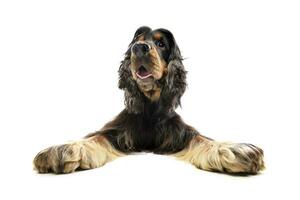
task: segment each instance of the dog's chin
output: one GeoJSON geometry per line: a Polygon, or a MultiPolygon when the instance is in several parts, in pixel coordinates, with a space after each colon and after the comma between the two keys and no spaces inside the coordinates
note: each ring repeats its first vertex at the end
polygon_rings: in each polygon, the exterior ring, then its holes
{"type": "Polygon", "coordinates": [[[136,82],[137,82],[139,89],[143,92],[147,92],[153,90],[155,87],[155,80],[153,76],[150,76],[146,78],[141,79],[143,78],[137,78],[136,82]]]}
{"type": "Polygon", "coordinates": [[[133,73],[134,78],[136,81],[140,90],[143,92],[147,92],[155,89],[156,87],[156,82],[158,74],[153,71],[154,70],[149,70],[149,68],[144,66],[145,65],[142,65],[138,67],[137,70],[134,70],[133,73]]]}

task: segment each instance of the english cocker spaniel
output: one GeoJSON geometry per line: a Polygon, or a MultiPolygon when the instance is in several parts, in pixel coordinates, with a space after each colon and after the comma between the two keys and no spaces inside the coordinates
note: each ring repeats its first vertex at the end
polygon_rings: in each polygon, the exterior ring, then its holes
{"type": "Polygon", "coordinates": [[[140,27],[135,33],[119,69],[119,88],[125,91],[125,109],[113,120],[107,123],[101,130],[90,134],[80,141],[50,147],[38,153],[34,159],[34,168],[40,173],[71,173],[78,169],[90,169],[99,167],[116,158],[135,152],[152,152],[158,154],[170,155],[190,163],[203,170],[233,173],[255,174],[264,168],[263,151],[254,145],[245,143],[225,143],[215,141],[202,135],[192,127],[184,123],[180,116],[174,111],[180,103],[180,99],[186,88],[186,72],[183,65],[180,51],[171,32],[165,29],[159,29],[153,30],[148,27],[140,27]]]}

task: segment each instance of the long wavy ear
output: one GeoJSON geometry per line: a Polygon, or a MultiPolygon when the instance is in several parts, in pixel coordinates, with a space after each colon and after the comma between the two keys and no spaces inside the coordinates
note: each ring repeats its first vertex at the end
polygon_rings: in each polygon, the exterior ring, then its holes
{"type": "Polygon", "coordinates": [[[124,60],[122,61],[118,71],[119,75],[119,88],[124,90],[125,94],[125,102],[126,110],[130,113],[140,113],[144,110],[144,106],[145,100],[143,95],[138,88],[138,87],[135,80],[134,82],[131,72],[130,67],[131,62],[130,58],[131,54],[131,47],[136,41],[138,37],[142,34],[152,30],[148,27],[145,26],[138,28],[135,33],[133,39],[129,45],[128,50],[126,51],[124,60]]]}
{"type": "Polygon", "coordinates": [[[125,58],[121,63],[119,70],[119,88],[124,90],[125,102],[126,110],[130,113],[136,113],[134,114],[141,113],[144,109],[144,101],[143,96],[139,90],[135,81],[133,80],[130,69],[130,60],[129,58],[125,58]]]}
{"type": "Polygon", "coordinates": [[[168,62],[169,63],[167,67],[168,68],[166,78],[165,76],[164,81],[162,95],[163,101],[165,105],[166,106],[167,106],[169,110],[174,110],[179,104],[180,106],[180,101],[181,97],[185,91],[187,85],[186,80],[186,73],[184,66],[182,62],[182,58],[180,50],[171,32],[168,31],[163,29],[162,32],[164,32],[168,37],[168,38],[170,45],[170,53],[169,57],[168,62]]]}

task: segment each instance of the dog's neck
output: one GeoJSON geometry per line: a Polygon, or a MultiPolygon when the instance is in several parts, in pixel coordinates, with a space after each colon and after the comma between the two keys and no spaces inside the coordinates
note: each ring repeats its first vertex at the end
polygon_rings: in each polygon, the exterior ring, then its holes
{"type": "Polygon", "coordinates": [[[166,105],[166,101],[165,103],[164,99],[158,99],[158,101],[151,101],[147,98],[145,102],[143,111],[142,112],[137,115],[139,115],[147,121],[151,122],[152,123],[161,123],[161,122],[166,120],[175,115],[175,112],[173,107],[166,105]]]}
{"type": "Polygon", "coordinates": [[[156,88],[154,89],[153,89],[149,91],[142,91],[146,98],[147,98],[152,102],[157,102],[159,100],[161,93],[161,88],[156,88]]]}

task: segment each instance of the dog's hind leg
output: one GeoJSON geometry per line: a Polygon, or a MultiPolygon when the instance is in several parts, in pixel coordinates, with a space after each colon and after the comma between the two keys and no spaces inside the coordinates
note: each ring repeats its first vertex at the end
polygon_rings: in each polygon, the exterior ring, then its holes
{"type": "Polygon", "coordinates": [[[251,144],[241,143],[222,143],[211,140],[200,135],[196,135],[190,142],[188,146],[183,150],[173,155],[192,164],[201,169],[209,171],[216,171],[228,173],[238,173],[255,174],[264,169],[263,152],[261,149],[251,144]]]}
{"type": "Polygon", "coordinates": [[[66,144],[54,146],[48,148],[38,153],[34,159],[34,168],[40,173],[46,173],[50,172],[59,173],[69,173],[73,172],[77,169],[90,169],[99,167],[112,160],[120,156],[125,155],[115,149],[103,135],[94,135],[96,136],[86,138],[82,140],[66,144]]]}

